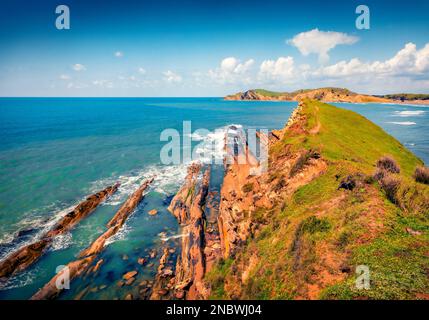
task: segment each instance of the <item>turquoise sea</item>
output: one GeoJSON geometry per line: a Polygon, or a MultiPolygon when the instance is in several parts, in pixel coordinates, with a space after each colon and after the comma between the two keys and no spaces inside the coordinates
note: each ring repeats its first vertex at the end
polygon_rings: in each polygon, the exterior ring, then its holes
{"type": "MultiPolygon", "coordinates": [[[[283,127],[296,104],[295,102],[225,101],[218,98],[0,98],[0,260],[19,247],[34,240],[85,197],[117,181],[122,182],[119,191],[69,233],[56,239],[52,249],[35,264],[24,272],[0,283],[0,299],[27,299],[55,275],[56,267],[72,261],[80,251],[105,230],[105,225],[127,197],[145,178],[156,175],[156,179],[150,191],[122,229],[110,242],[101,255],[105,263],[97,274],[71,283],[71,288],[59,298],[71,299],[87,287],[85,299],[119,299],[132,290],[138,291],[138,283],[153,276],[156,269],[156,258],[153,266],[142,268],[137,262],[138,258],[147,255],[149,250],[160,247],[165,242],[174,247],[180,232],[174,217],[165,208],[180,186],[186,173],[186,164],[163,165],[160,160],[160,149],[167,143],[159,140],[163,129],[173,128],[182,133],[182,121],[191,121],[192,131],[203,128],[213,131],[231,124],[237,124],[247,127],[274,129],[283,127]],[[118,287],[117,283],[124,273],[132,270],[139,270],[135,288],[118,287]],[[152,217],[146,213],[153,208],[160,212],[152,217]]],[[[399,140],[424,161],[429,164],[429,108],[422,106],[367,104],[334,104],[358,112],[382,127],[399,140]]],[[[209,134],[204,136],[194,136],[196,141],[210,144],[217,139],[224,139],[220,134],[209,134]]],[[[221,173],[212,181],[211,190],[217,191],[221,183],[221,173]]]]}

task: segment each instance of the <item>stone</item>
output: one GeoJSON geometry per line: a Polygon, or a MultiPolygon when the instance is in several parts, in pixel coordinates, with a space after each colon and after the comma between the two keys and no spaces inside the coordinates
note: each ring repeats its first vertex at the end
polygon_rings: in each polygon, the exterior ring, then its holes
{"type": "Polygon", "coordinates": [[[156,209],[153,209],[149,211],[148,214],[152,216],[156,215],[158,212],[156,209]]]}
{"type": "Polygon", "coordinates": [[[125,300],[133,300],[133,298],[132,294],[128,293],[130,294],[128,294],[125,296],[125,300]]]}
{"type": "Polygon", "coordinates": [[[146,259],[144,258],[138,258],[137,262],[138,262],[139,265],[144,265],[144,264],[146,261],[146,259]]]}
{"type": "Polygon", "coordinates": [[[131,278],[130,278],[124,283],[127,285],[131,285],[136,279],[133,277],[131,278]]]}
{"type": "Polygon", "coordinates": [[[129,272],[128,272],[123,275],[123,279],[126,280],[127,280],[135,276],[138,272],[139,271],[131,271],[129,272]]]}

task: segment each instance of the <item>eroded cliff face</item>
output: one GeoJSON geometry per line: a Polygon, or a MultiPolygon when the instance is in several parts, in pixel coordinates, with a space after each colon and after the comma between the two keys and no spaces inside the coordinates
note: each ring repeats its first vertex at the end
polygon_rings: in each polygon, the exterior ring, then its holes
{"type": "MultiPolygon", "coordinates": [[[[261,165],[250,153],[246,147],[242,154],[238,155],[233,163],[227,164],[221,191],[220,211],[218,221],[221,238],[223,258],[233,256],[236,250],[258,231],[258,227],[265,216],[278,203],[284,201],[301,186],[307,184],[326,170],[327,165],[318,152],[304,149],[288,152],[287,147],[280,157],[271,155],[269,162],[268,170],[264,171],[257,167],[261,165]],[[240,157],[246,158],[246,161],[241,161],[240,157]]],[[[307,132],[311,134],[305,126],[305,117],[300,113],[301,105],[299,105],[292,114],[285,128],[271,132],[267,138],[259,134],[260,143],[268,145],[270,149],[274,148],[281,140],[286,131],[307,132]]]]}
{"type": "MultiPolygon", "coordinates": [[[[206,280],[206,275],[217,262],[223,259],[233,258],[243,245],[257,234],[264,220],[269,218],[270,212],[279,202],[283,201],[301,186],[306,184],[323,173],[327,167],[326,163],[316,151],[302,149],[297,151],[284,152],[279,156],[270,159],[268,168],[249,151],[248,143],[243,136],[232,137],[236,145],[229,143],[226,136],[225,145],[224,177],[220,193],[220,202],[218,208],[210,218],[206,217],[208,188],[210,177],[210,168],[206,168],[202,175],[202,165],[192,164],[188,169],[188,174],[183,185],[171,202],[169,209],[182,226],[182,251],[176,266],[174,285],[175,293],[171,297],[183,297],[187,299],[207,299],[211,292],[211,286],[206,280]]],[[[293,113],[284,129],[275,131],[266,136],[261,133],[258,134],[259,143],[270,149],[280,142],[287,129],[305,133],[309,131],[305,126],[305,117],[300,112],[301,104],[293,113]]],[[[243,279],[248,278],[248,273],[244,272],[243,279]]]]}

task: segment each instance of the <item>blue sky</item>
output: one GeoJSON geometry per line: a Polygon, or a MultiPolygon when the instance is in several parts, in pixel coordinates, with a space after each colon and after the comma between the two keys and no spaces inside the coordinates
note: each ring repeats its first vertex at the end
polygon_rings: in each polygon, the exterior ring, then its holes
{"type": "Polygon", "coordinates": [[[105,1],[37,1],[3,0],[0,4],[0,96],[218,96],[257,87],[286,91],[302,88],[328,86],[340,86],[364,93],[421,92],[429,93],[429,1],[337,1],[218,1],[210,0],[188,1],[105,1]],[[71,30],[57,30],[55,26],[55,7],[60,4],[68,5],[71,13],[71,30]],[[360,30],[355,27],[356,6],[366,4],[370,10],[370,30],[360,30]]]}

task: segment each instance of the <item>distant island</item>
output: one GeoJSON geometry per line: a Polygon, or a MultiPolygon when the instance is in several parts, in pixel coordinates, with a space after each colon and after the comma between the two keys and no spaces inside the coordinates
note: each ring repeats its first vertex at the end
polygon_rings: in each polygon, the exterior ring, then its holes
{"type": "Polygon", "coordinates": [[[345,88],[325,87],[326,88],[308,89],[303,89],[290,92],[278,92],[261,89],[252,89],[244,92],[240,92],[235,94],[226,96],[224,100],[262,100],[285,101],[299,101],[306,98],[326,102],[368,103],[388,103],[429,104],[429,94],[413,94],[405,93],[381,95],[370,95],[355,93],[345,88]]]}

